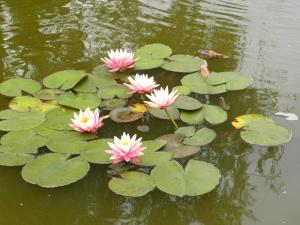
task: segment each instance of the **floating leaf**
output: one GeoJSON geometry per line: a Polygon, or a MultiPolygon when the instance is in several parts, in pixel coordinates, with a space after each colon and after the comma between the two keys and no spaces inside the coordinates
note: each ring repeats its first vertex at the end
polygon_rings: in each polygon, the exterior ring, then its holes
{"type": "Polygon", "coordinates": [[[108,142],[113,142],[113,140],[111,139],[96,139],[98,140],[91,141],[87,143],[86,144],[83,150],[82,149],[81,157],[89,162],[99,164],[111,164],[112,162],[111,158],[110,160],[111,155],[105,152],[105,150],[109,150],[111,148],[108,146],[108,142]]]}
{"type": "Polygon", "coordinates": [[[134,104],[133,106],[129,106],[129,108],[130,108],[132,112],[137,113],[144,113],[148,111],[148,109],[146,105],[142,104],[134,104]]]}
{"type": "Polygon", "coordinates": [[[138,120],[143,117],[143,114],[141,113],[133,113],[130,109],[130,108],[123,107],[121,108],[117,108],[112,110],[109,115],[111,119],[115,122],[120,123],[127,123],[132,122],[138,120]]]}
{"type": "MultiPolygon", "coordinates": [[[[93,140],[97,138],[97,135],[93,133],[82,133],[75,131],[55,131],[54,129],[54,132],[47,133],[49,134],[44,137],[47,137],[50,142],[60,142],[64,141],[73,142],[77,142],[93,140]]],[[[38,131],[37,132],[38,134],[38,131]]],[[[41,135],[42,137],[42,134],[41,135]]]]}
{"type": "Polygon", "coordinates": [[[98,90],[97,94],[100,98],[105,99],[112,99],[116,97],[119,98],[124,99],[128,98],[133,95],[128,93],[130,92],[130,90],[127,86],[119,84],[115,84],[117,85],[113,85],[104,87],[103,88],[98,90]]]}
{"type": "Polygon", "coordinates": [[[37,109],[40,104],[42,104],[42,102],[37,98],[36,98],[29,96],[18,96],[11,100],[9,104],[9,108],[15,111],[22,112],[28,112],[34,109],[37,109]]]}
{"type": "Polygon", "coordinates": [[[59,153],[74,154],[80,154],[83,149],[84,149],[86,142],[80,141],[73,141],[71,142],[67,140],[63,140],[55,141],[57,140],[53,138],[49,141],[48,141],[46,145],[49,150],[55,152],[59,153]]]}
{"type": "Polygon", "coordinates": [[[95,94],[89,93],[79,93],[76,95],[72,93],[67,93],[57,97],[57,102],[61,105],[77,109],[81,109],[83,110],[89,107],[92,109],[97,108],[101,103],[101,99],[97,96],[95,94]]]}
{"type": "Polygon", "coordinates": [[[144,143],[141,145],[147,149],[144,151],[150,152],[154,152],[160,149],[167,144],[167,141],[163,140],[150,140],[146,141],[141,142],[144,143]]]}
{"type": "Polygon", "coordinates": [[[175,72],[189,73],[192,72],[199,71],[202,65],[205,65],[205,61],[203,59],[196,57],[188,55],[172,55],[166,59],[164,63],[161,67],[164,69],[175,72]]]}
{"type": "Polygon", "coordinates": [[[273,122],[273,120],[269,118],[259,114],[246,114],[244,115],[236,117],[232,122],[232,124],[235,128],[239,128],[238,129],[246,126],[250,123],[257,122],[273,122]]]}
{"type": "Polygon", "coordinates": [[[22,170],[22,176],[24,180],[30,183],[49,188],[57,187],[67,185],[77,181],[83,178],[88,172],[90,168],[89,163],[81,159],[80,157],[70,158],[69,159],[67,155],[58,153],[50,153],[39,156],[25,165],[22,170]]]}
{"type": "Polygon", "coordinates": [[[194,135],[195,133],[195,127],[193,126],[188,126],[186,127],[182,127],[178,128],[175,132],[175,134],[180,134],[185,136],[186,137],[190,137],[194,135]]]}
{"type": "Polygon", "coordinates": [[[17,96],[21,96],[23,91],[27,93],[32,94],[36,92],[41,89],[41,84],[38,82],[30,79],[18,78],[14,78],[16,79],[11,79],[0,83],[0,93],[3,95],[11,97],[17,96]]]}
{"type": "Polygon", "coordinates": [[[102,79],[119,79],[123,78],[128,76],[127,75],[126,73],[122,73],[116,72],[117,73],[109,72],[106,65],[105,64],[101,64],[103,65],[100,65],[94,68],[93,73],[92,71],[92,75],[94,75],[102,79]]]}
{"type": "Polygon", "coordinates": [[[38,91],[39,92],[34,93],[34,96],[39,99],[44,100],[55,100],[57,96],[62,94],[65,92],[59,89],[42,89],[38,91]]]}
{"type": "Polygon", "coordinates": [[[184,111],[180,112],[180,119],[184,122],[188,124],[195,125],[199,124],[204,118],[203,110],[201,109],[197,109],[199,110],[189,111],[184,111]]]}
{"type": "Polygon", "coordinates": [[[1,118],[0,125],[0,130],[5,131],[16,131],[27,130],[38,126],[43,123],[44,123],[45,119],[45,114],[42,113],[37,111],[27,112],[17,112],[12,110],[6,109],[8,110],[1,111],[0,114],[0,120],[1,118]]]}
{"type": "Polygon", "coordinates": [[[110,181],[108,186],[114,193],[125,196],[132,197],[139,197],[145,195],[149,192],[153,190],[155,186],[150,176],[142,172],[130,171],[131,172],[127,172],[120,174],[121,178],[113,177],[110,181]]]}
{"type": "Polygon", "coordinates": [[[125,99],[119,99],[115,98],[113,99],[103,100],[101,104],[101,108],[102,106],[104,110],[112,110],[116,108],[123,107],[127,103],[125,99]]]}
{"type": "Polygon", "coordinates": [[[97,76],[93,75],[88,75],[88,77],[79,83],[75,86],[74,90],[78,92],[87,92],[94,93],[98,91],[98,89],[99,89],[116,84],[116,81],[111,79],[107,79],[101,78],[97,76]]]}
{"type": "Polygon", "coordinates": [[[185,86],[177,86],[172,89],[176,91],[177,91],[178,94],[183,95],[189,95],[191,92],[190,88],[189,88],[185,86]]]}
{"type": "Polygon", "coordinates": [[[204,105],[203,107],[203,111],[204,119],[208,122],[213,125],[216,125],[225,122],[227,119],[227,112],[225,111],[221,108],[217,106],[209,105],[204,105]]]}
{"type": "MultiPolygon", "coordinates": [[[[151,115],[160,119],[168,119],[168,120],[170,119],[164,110],[159,109],[155,108],[151,108],[150,107],[149,112],[151,115]]],[[[171,106],[167,108],[168,111],[172,117],[172,118],[176,120],[179,119],[179,113],[178,109],[173,106],[171,106]]]]}
{"type": "Polygon", "coordinates": [[[69,90],[73,88],[73,87],[87,76],[86,72],[82,70],[64,70],[66,71],[62,71],[56,72],[48,76],[43,80],[43,84],[48,88],[65,90],[69,90]]]}
{"type": "Polygon", "coordinates": [[[211,164],[203,161],[190,160],[184,170],[178,162],[174,161],[170,161],[162,163],[155,167],[151,172],[151,176],[153,179],[156,186],[161,190],[169,194],[179,196],[181,197],[185,195],[191,196],[195,196],[204,194],[209,192],[214,189],[219,182],[220,176],[218,169],[211,164]]]}
{"type": "Polygon", "coordinates": [[[0,152],[0,165],[3,166],[21,166],[27,163],[33,159],[34,157],[33,155],[22,153],[4,153],[0,152]]]}
{"type": "Polygon", "coordinates": [[[187,96],[179,96],[175,103],[174,102],[174,106],[180,109],[187,110],[194,110],[198,109],[202,107],[202,103],[197,100],[194,98],[187,96]]]}
{"type": "Polygon", "coordinates": [[[61,107],[56,109],[55,109],[47,113],[46,119],[45,126],[51,129],[58,130],[72,130],[72,128],[68,125],[71,123],[71,119],[76,111],[70,109],[62,108],[61,107]]]}
{"type": "Polygon", "coordinates": [[[183,143],[187,145],[200,146],[206,145],[213,141],[216,137],[216,133],[214,130],[207,128],[202,128],[196,132],[192,137],[186,137],[183,142],[183,143]]]}
{"type": "Polygon", "coordinates": [[[172,154],[168,152],[164,152],[158,151],[160,152],[146,152],[141,156],[140,157],[140,161],[136,163],[137,165],[144,166],[149,166],[149,167],[158,165],[163,162],[168,161],[172,159],[172,154]]]}

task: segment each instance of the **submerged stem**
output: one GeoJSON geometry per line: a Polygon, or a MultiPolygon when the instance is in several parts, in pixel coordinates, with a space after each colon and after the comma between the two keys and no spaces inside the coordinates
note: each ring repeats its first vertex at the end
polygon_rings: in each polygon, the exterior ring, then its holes
{"type": "Polygon", "coordinates": [[[166,113],[168,117],[169,117],[173,124],[176,130],[177,128],[178,130],[178,125],[177,124],[167,109],[166,107],[164,110],[166,113]]]}

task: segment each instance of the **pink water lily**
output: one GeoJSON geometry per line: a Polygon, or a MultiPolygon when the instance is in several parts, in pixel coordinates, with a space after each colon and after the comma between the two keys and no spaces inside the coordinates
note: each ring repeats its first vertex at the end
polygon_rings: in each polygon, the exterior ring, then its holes
{"type": "Polygon", "coordinates": [[[159,90],[155,89],[152,94],[148,95],[146,95],[150,101],[143,101],[149,106],[155,108],[161,109],[165,109],[171,105],[176,101],[179,96],[176,90],[174,90],[169,93],[168,85],[165,89],[161,88],[159,90]]]}
{"type": "Polygon", "coordinates": [[[106,117],[107,116],[99,117],[99,112],[98,108],[92,112],[89,107],[85,109],[85,111],[79,110],[81,111],[77,114],[78,113],[74,113],[74,118],[71,119],[72,123],[70,126],[71,127],[75,130],[81,132],[81,133],[88,132],[96,133],[98,128],[99,128],[103,125],[103,121],[106,117]]]}
{"type": "Polygon", "coordinates": [[[137,59],[134,59],[134,54],[131,52],[126,50],[118,49],[120,50],[112,50],[108,51],[108,58],[106,57],[102,58],[101,60],[105,63],[108,68],[110,72],[115,72],[124,70],[135,67],[134,66],[134,64],[137,59]]]}
{"type": "Polygon", "coordinates": [[[110,150],[106,150],[107,154],[108,153],[113,155],[109,158],[114,161],[112,163],[116,164],[122,161],[128,162],[132,162],[136,163],[139,162],[139,156],[143,155],[143,151],[145,150],[145,147],[142,147],[142,141],[141,143],[142,138],[137,139],[137,136],[135,135],[131,138],[129,134],[123,133],[123,134],[120,139],[116,137],[114,137],[114,143],[108,143],[110,150]]]}
{"type": "Polygon", "coordinates": [[[154,89],[155,88],[159,86],[159,84],[156,84],[153,77],[148,77],[148,75],[144,74],[138,75],[140,74],[137,74],[133,77],[128,77],[129,82],[130,82],[129,84],[125,83],[123,84],[127,86],[131,89],[131,92],[129,93],[137,93],[142,94],[147,93],[151,93],[154,89]]]}

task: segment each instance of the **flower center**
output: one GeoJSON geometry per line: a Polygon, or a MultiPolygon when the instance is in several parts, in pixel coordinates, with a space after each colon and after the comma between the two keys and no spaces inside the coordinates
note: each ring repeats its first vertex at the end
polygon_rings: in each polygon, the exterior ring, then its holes
{"type": "Polygon", "coordinates": [[[121,143],[124,145],[128,145],[130,143],[126,140],[121,143]]]}
{"type": "Polygon", "coordinates": [[[90,119],[87,117],[83,117],[80,121],[80,122],[85,123],[90,119]]]}

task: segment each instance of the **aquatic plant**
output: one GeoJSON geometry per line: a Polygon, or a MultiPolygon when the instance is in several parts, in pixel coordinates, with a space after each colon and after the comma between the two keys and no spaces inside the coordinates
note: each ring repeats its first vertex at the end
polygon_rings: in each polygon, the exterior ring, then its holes
{"type": "Polygon", "coordinates": [[[156,84],[153,77],[149,77],[148,75],[144,74],[138,75],[140,74],[137,74],[133,77],[128,77],[129,82],[130,82],[129,84],[125,83],[123,84],[129,87],[131,91],[129,92],[132,93],[138,93],[140,94],[151,93],[157,86],[158,88],[159,84],[156,84]]]}
{"type": "Polygon", "coordinates": [[[108,51],[108,57],[109,58],[105,57],[101,59],[106,65],[110,72],[115,72],[124,70],[135,67],[134,66],[134,64],[137,59],[134,58],[134,54],[131,52],[126,50],[119,49],[115,50],[112,50],[108,51]]]}

